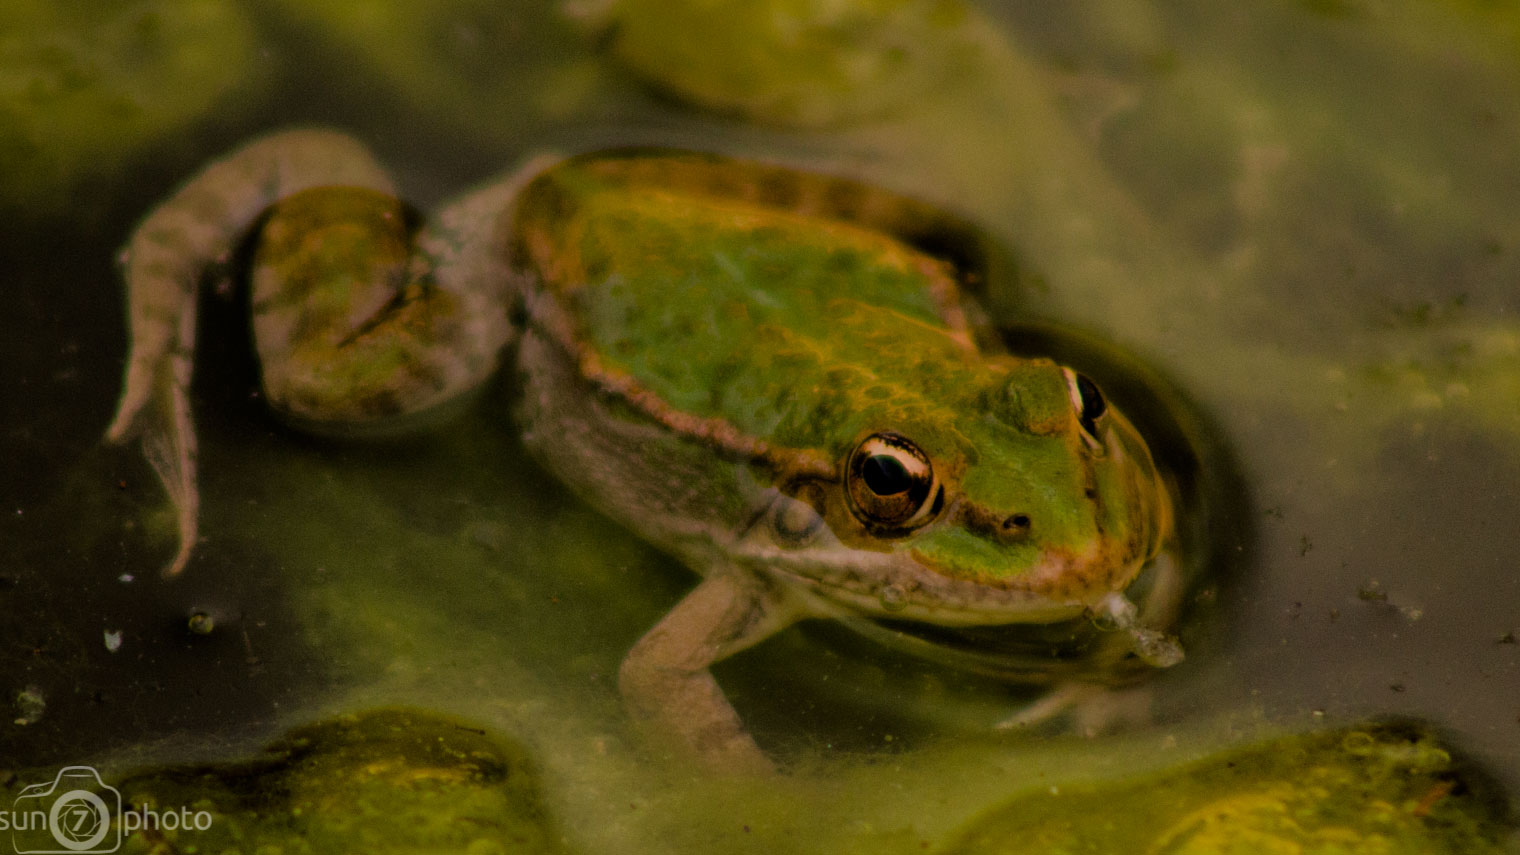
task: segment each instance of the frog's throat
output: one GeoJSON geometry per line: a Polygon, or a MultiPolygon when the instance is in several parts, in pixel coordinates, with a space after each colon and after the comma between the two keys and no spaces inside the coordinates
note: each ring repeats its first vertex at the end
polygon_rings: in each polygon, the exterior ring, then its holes
{"type": "Polygon", "coordinates": [[[629,374],[607,367],[596,352],[577,336],[567,315],[550,293],[541,293],[527,297],[529,323],[543,333],[575,364],[578,374],[605,396],[615,399],[676,434],[705,444],[718,454],[737,462],[746,462],[801,480],[839,480],[838,464],[816,450],[778,446],[748,434],[724,418],[701,416],[680,410],[629,374]]]}

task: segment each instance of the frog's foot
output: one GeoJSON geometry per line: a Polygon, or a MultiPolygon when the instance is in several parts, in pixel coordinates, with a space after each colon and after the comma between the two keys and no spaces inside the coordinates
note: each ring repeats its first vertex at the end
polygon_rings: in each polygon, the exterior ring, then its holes
{"type": "Polygon", "coordinates": [[[762,582],[739,573],[719,571],[702,582],[634,646],[620,668],[619,686],[632,716],[658,737],[672,737],[706,767],[720,774],[769,774],[776,769],[754,741],[711,674],[710,665],[777,632],[796,618],[777,592],[762,582]]]}
{"type": "Polygon", "coordinates": [[[1150,687],[1144,686],[1118,689],[1093,683],[1071,682],[1057,687],[1017,713],[997,723],[994,727],[1000,730],[1028,729],[1044,725],[1063,717],[1069,718],[1072,731],[1085,737],[1092,737],[1150,723],[1152,719],[1152,692],[1150,687]]]}

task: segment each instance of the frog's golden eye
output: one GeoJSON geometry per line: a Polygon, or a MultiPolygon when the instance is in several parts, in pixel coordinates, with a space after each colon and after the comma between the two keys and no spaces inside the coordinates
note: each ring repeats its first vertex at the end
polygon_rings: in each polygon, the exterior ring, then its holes
{"type": "Polygon", "coordinates": [[[867,527],[879,533],[903,532],[925,524],[933,518],[943,504],[943,492],[928,456],[914,443],[902,435],[890,432],[880,432],[867,437],[850,453],[845,472],[846,491],[852,511],[867,527]]]}
{"type": "Polygon", "coordinates": [[[1086,376],[1064,368],[1067,381],[1071,403],[1078,416],[1079,423],[1088,438],[1101,445],[1098,423],[1108,409],[1105,399],[1095,383],[1086,376]]]}

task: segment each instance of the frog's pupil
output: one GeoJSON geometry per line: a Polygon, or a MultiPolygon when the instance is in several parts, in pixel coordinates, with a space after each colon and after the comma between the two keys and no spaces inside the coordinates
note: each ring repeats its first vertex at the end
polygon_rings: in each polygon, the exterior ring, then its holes
{"type": "Polygon", "coordinates": [[[904,465],[897,457],[887,454],[875,454],[867,458],[862,464],[861,473],[867,487],[878,496],[889,496],[905,492],[911,488],[913,480],[904,465]]]}

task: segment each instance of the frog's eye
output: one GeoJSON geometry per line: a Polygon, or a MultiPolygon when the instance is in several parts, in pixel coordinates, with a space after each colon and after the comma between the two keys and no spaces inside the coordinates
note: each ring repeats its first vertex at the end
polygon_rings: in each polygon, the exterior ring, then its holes
{"type": "Polygon", "coordinates": [[[867,437],[851,453],[846,466],[846,490],[852,512],[868,527],[880,533],[908,530],[927,523],[942,506],[943,491],[927,455],[913,442],[902,435],[890,432],[880,432],[867,437]]]}
{"type": "Polygon", "coordinates": [[[1107,411],[1107,404],[1102,394],[1094,382],[1084,375],[1065,369],[1071,403],[1078,416],[1078,421],[1088,438],[1101,444],[1098,434],[1098,422],[1107,411]]]}

